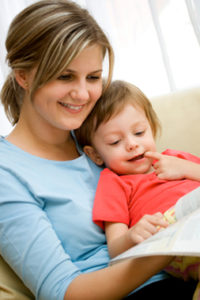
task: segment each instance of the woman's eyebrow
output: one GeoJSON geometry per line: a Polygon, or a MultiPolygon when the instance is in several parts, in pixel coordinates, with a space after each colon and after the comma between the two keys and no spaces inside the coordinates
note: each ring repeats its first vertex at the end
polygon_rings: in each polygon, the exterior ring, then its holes
{"type": "Polygon", "coordinates": [[[99,70],[91,71],[91,73],[98,73],[104,71],[101,69],[97,69],[99,70]]]}
{"type": "MultiPolygon", "coordinates": [[[[63,72],[66,72],[77,73],[77,71],[72,69],[67,69],[63,72]]],[[[97,69],[99,70],[96,70],[88,72],[89,73],[98,73],[104,71],[101,69],[97,69]]]]}

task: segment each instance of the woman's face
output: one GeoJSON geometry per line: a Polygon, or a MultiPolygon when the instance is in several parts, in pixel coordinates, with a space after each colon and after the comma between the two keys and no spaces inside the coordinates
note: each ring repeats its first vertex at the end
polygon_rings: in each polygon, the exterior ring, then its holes
{"type": "MultiPolygon", "coordinates": [[[[46,84],[35,92],[33,99],[33,101],[24,101],[23,110],[28,118],[39,125],[42,130],[42,126],[44,126],[55,129],[66,130],[72,130],[80,127],[102,93],[102,71],[103,55],[102,48],[97,45],[93,45],[83,50],[68,66],[66,70],[56,79],[46,84]]],[[[30,87],[34,75],[34,71],[28,75],[28,83],[30,87]]]]}

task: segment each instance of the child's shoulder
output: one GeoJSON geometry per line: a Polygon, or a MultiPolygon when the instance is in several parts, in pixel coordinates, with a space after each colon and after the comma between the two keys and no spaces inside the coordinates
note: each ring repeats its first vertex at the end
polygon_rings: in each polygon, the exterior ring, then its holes
{"type": "Polygon", "coordinates": [[[172,149],[166,149],[166,150],[162,152],[162,154],[167,155],[176,156],[176,157],[188,160],[195,162],[200,163],[200,157],[198,157],[188,152],[172,149]]]}

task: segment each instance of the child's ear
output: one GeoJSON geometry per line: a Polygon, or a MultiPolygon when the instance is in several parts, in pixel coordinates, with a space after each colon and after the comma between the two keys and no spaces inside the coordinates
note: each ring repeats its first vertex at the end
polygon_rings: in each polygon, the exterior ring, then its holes
{"type": "Polygon", "coordinates": [[[104,162],[103,161],[99,155],[96,151],[92,146],[84,146],[83,149],[84,153],[95,163],[100,166],[103,165],[104,162]]]}

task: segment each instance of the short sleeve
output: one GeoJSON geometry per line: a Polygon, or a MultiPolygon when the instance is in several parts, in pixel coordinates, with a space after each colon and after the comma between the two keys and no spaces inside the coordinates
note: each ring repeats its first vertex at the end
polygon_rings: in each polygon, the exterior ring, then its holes
{"type": "Polygon", "coordinates": [[[174,150],[172,149],[167,149],[166,151],[162,152],[162,154],[174,156],[187,160],[200,164],[200,158],[194,155],[187,152],[174,150]]]}
{"type": "Polygon", "coordinates": [[[104,229],[104,221],[111,222],[118,222],[122,223],[129,224],[129,213],[128,208],[129,198],[131,191],[130,186],[123,180],[123,176],[119,176],[110,170],[105,168],[101,173],[96,192],[93,209],[93,221],[102,228],[104,229]]]}

